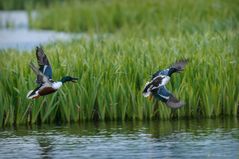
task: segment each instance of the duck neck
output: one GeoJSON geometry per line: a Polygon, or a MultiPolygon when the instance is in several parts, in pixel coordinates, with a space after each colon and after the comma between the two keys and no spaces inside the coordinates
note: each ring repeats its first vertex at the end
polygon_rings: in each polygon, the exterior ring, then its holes
{"type": "Polygon", "coordinates": [[[172,74],[178,71],[176,70],[178,69],[172,68],[170,68],[168,72],[168,76],[171,77],[172,74]]]}
{"type": "Polygon", "coordinates": [[[63,84],[67,82],[68,82],[70,81],[66,80],[67,79],[63,77],[59,82],[63,82],[61,83],[63,84]]]}

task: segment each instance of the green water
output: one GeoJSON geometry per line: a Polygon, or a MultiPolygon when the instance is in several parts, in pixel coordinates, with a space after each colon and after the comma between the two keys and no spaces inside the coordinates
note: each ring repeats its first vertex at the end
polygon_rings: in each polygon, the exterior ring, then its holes
{"type": "Polygon", "coordinates": [[[75,125],[66,125],[62,126],[48,125],[25,127],[9,128],[1,129],[0,134],[0,158],[86,158],[170,158],[239,158],[239,132],[238,119],[229,119],[225,120],[219,119],[211,119],[209,120],[200,120],[186,121],[188,120],[174,121],[132,122],[118,122],[82,123],[75,125]]]}

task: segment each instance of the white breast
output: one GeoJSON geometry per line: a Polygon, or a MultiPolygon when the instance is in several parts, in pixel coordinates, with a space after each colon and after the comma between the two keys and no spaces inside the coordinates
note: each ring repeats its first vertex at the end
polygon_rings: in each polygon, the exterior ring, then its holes
{"type": "Polygon", "coordinates": [[[52,85],[52,86],[54,89],[58,89],[62,86],[62,82],[54,82],[52,85]]]}
{"type": "Polygon", "coordinates": [[[160,85],[165,85],[169,82],[170,78],[169,76],[165,76],[162,80],[162,84],[160,85]]]}

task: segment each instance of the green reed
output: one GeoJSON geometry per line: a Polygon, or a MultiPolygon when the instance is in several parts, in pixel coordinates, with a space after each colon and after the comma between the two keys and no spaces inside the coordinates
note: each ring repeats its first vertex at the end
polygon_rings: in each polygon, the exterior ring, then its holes
{"type": "Polygon", "coordinates": [[[57,43],[45,47],[45,51],[48,56],[53,68],[53,77],[55,81],[65,75],[72,75],[80,78],[78,83],[67,83],[57,93],[35,100],[27,100],[26,95],[28,91],[36,87],[34,74],[30,69],[28,64],[31,60],[35,60],[35,51],[23,53],[12,50],[2,51],[0,62],[0,76],[1,80],[0,85],[0,122],[4,125],[26,123],[43,123],[66,122],[75,122],[89,120],[144,120],[159,119],[180,118],[187,117],[191,118],[225,116],[238,116],[238,104],[239,80],[238,73],[239,67],[237,58],[238,56],[238,45],[239,39],[234,35],[229,32],[222,36],[212,33],[208,33],[204,35],[198,34],[187,36],[157,38],[147,39],[115,37],[110,37],[97,39],[82,39],[67,43],[57,43]],[[160,102],[150,101],[142,96],[142,90],[146,81],[150,79],[151,74],[158,70],[166,67],[180,58],[189,58],[190,62],[183,73],[173,75],[171,82],[167,86],[176,96],[185,101],[186,105],[182,108],[175,111],[170,109],[160,102]]]}
{"type": "Polygon", "coordinates": [[[37,0],[20,0],[22,1],[16,0],[7,0],[9,1],[4,0],[0,0],[0,10],[27,10],[25,9],[30,10],[35,9],[41,7],[48,7],[52,4],[57,3],[55,2],[59,2],[62,0],[39,0],[41,1],[37,0]]]}
{"type": "Polygon", "coordinates": [[[222,0],[202,0],[200,1],[184,0],[179,1],[175,0],[159,0],[161,1],[149,0],[146,1],[142,0],[120,0],[122,1],[114,0],[95,0],[91,1],[63,1],[53,3],[48,7],[42,7],[37,9],[38,15],[37,17],[31,19],[31,25],[33,28],[48,29],[71,32],[108,33],[123,33],[127,35],[141,35],[146,36],[161,35],[177,35],[180,33],[193,33],[198,32],[202,33],[209,30],[216,31],[225,31],[225,30],[238,28],[238,2],[233,0],[224,1],[222,0]]]}

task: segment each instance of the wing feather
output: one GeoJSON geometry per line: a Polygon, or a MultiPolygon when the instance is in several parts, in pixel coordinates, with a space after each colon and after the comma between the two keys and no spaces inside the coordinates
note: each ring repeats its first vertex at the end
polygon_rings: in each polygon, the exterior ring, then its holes
{"type": "MultiPolygon", "coordinates": [[[[47,79],[52,79],[52,69],[48,59],[45,53],[44,52],[42,47],[40,46],[41,47],[36,47],[36,53],[37,61],[39,66],[39,70],[46,76],[49,78],[47,79]]],[[[42,79],[42,76],[38,75],[37,76],[37,83],[41,83],[42,79]]]]}
{"type": "Polygon", "coordinates": [[[170,107],[170,108],[174,108],[174,109],[182,107],[185,103],[177,99],[175,96],[171,95],[170,97],[169,95],[169,98],[166,103],[166,105],[170,107]]]}
{"type": "Polygon", "coordinates": [[[158,94],[161,98],[161,101],[165,102],[168,107],[173,108],[175,109],[183,106],[184,104],[185,103],[181,101],[176,98],[171,92],[167,90],[165,86],[161,86],[159,89],[158,94]]]}
{"type": "Polygon", "coordinates": [[[31,61],[29,65],[30,67],[37,76],[37,83],[41,84],[46,83],[50,83],[47,76],[44,75],[31,61]]]}
{"type": "Polygon", "coordinates": [[[44,52],[42,47],[40,46],[41,47],[36,47],[36,53],[37,61],[39,66],[47,65],[50,66],[49,60],[48,59],[45,53],[44,52]]]}
{"type": "Polygon", "coordinates": [[[189,61],[189,59],[184,59],[177,61],[170,67],[176,69],[178,71],[182,71],[185,67],[186,65],[189,61]]]}

